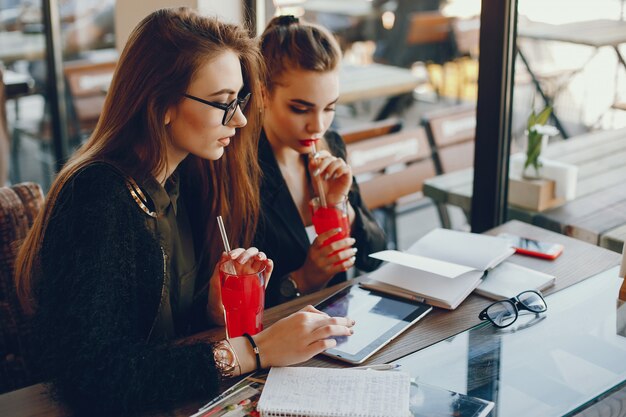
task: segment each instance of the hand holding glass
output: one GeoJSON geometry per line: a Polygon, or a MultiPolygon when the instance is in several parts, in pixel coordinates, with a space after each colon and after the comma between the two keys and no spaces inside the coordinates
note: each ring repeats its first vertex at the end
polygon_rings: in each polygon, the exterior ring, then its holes
{"type": "Polygon", "coordinates": [[[315,230],[318,235],[334,229],[340,228],[342,230],[330,238],[323,242],[323,247],[337,241],[346,238],[350,236],[350,224],[347,211],[347,202],[345,198],[337,204],[325,207],[321,204],[320,199],[316,197],[310,201],[310,206],[312,214],[312,220],[315,230]]]}
{"type": "Polygon", "coordinates": [[[227,338],[242,336],[245,332],[253,336],[263,330],[263,316],[265,293],[265,265],[258,266],[258,263],[250,261],[244,264],[237,262],[226,262],[221,264],[219,269],[222,300],[224,306],[227,338]]]}
{"type": "Polygon", "coordinates": [[[532,290],[527,290],[507,300],[498,301],[491,304],[479,313],[479,320],[488,320],[494,325],[499,328],[504,328],[510,326],[517,320],[520,311],[527,311],[538,314],[547,311],[547,304],[539,292],[532,290]]]}

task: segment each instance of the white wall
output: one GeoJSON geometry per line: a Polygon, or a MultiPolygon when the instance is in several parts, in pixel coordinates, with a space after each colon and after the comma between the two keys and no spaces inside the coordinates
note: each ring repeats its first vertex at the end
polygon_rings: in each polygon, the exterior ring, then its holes
{"type": "Polygon", "coordinates": [[[120,53],[127,40],[130,33],[137,24],[146,16],[153,11],[164,7],[187,6],[198,10],[202,13],[208,15],[217,16],[226,21],[236,23],[243,23],[242,3],[238,0],[150,0],[146,1],[122,0],[116,0],[115,17],[116,46],[120,53]]]}
{"type": "Polygon", "coordinates": [[[198,0],[197,10],[206,15],[213,15],[217,16],[223,20],[232,23],[243,24],[243,3],[239,0],[198,0]]]}

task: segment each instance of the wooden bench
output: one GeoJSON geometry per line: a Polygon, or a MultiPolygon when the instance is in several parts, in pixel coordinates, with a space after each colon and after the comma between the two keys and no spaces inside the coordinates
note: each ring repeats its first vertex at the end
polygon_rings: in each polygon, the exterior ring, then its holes
{"type": "Polygon", "coordinates": [[[390,118],[377,121],[370,122],[337,129],[337,131],[341,136],[346,144],[352,143],[396,132],[402,129],[402,120],[395,118],[390,118]]]}
{"type": "Polygon", "coordinates": [[[422,187],[425,179],[433,177],[436,173],[426,135],[422,128],[415,128],[348,144],[348,161],[358,182],[364,203],[372,210],[379,209],[385,213],[385,222],[384,227],[390,242],[397,247],[396,208],[422,198],[422,187]]]}

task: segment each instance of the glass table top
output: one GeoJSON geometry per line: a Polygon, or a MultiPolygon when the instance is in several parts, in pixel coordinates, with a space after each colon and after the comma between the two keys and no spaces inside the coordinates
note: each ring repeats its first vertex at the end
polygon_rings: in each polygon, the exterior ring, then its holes
{"type": "Polygon", "coordinates": [[[622,280],[618,275],[619,268],[613,268],[545,298],[549,309],[541,315],[523,314],[510,328],[498,329],[487,322],[407,356],[395,362],[419,382],[427,383],[472,396],[492,401],[497,404],[489,416],[559,416],[571,414],[584,408],[597,398],[626,381],[626,305],[618,308],[617,297],[622,280]]]}

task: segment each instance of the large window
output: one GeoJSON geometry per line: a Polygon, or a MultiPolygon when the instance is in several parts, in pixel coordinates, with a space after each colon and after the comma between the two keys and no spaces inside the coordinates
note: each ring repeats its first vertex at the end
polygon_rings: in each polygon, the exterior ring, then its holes
{"type": "MultiPolygon", "coordinates": [[[[542,151],[543,163],[540,173],[542,178],[556,181],[554,209],[532,210],[515,205],[509,211],[509,218],[517,218],[621,252],[624,233],[626,197],[624,190],[626,147],[626,29],[624,2],[617,0],[601,0],[591,3],[577,2],[575,7],[567,0],[554,0],[548,3],[537,0],[518,0],[517,43],[518,51],[512,110],[512,141],[521,152],[528,148],[528,117],[533,110],[537,113],[547,106],[552,106],[552,116],[546,123],[556,127],[555,134],[544,142],[542,151]]],[[[510,170],[519,170],[521,161],[525,156],[511,158],[510,170]]]]}
{"type": "MultiPolygon", "coordinates": [[[[34,181],[48,187],[56,165],[53,149],[49,98],[47,92],[48,80],[45,53],[44,15],[41,1],[32,0],[3,1],[0,13],[0,62],[5,69],[5,79],[7,86],[7,121],[11,147],[9,162],[10,178],[11,182],[34,181]]],[[[82,142],[94,127],[102,103],[103,89],[111,75],[99,70],[81,78],[81,68],[102,67],[116,60],[114,20],[114,0],[60,0],[58,4],[58,16],[60,21],[64,68],[62,76],[66,81],[66,93],[64,99],[66,106],[67,145],[69,153],[82,142]]]]}

